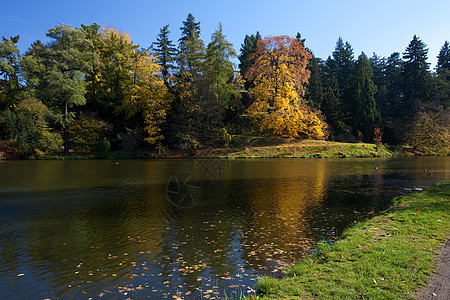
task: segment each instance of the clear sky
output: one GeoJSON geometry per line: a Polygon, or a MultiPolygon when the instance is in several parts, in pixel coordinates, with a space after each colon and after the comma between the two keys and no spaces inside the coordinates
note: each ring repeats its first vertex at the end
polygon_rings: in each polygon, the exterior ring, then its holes
{"type": "Polygon", "coordinates": [[[450,0],[444,0],[309,0],[289,0],[257,1],[235,0],[222,1],[212,0],[127,0],[80,0],[76,1],[26,0],[4,0],[0,7],[0,35],[8,37],[20,34],[21,38],[19,44],[21,52],[25,51],[34,40],[46,41],[45,34],[47,30],[60,23],[70,24],[74,27],[95,22],[99,24],[115,27],[130,33],[135,43],[147,48],[155,41],[161,27],[170,23],[171,38],[176,44],[180,34],[179,29],[189,13],[193,14],[197,21],[201,21],[201,38],[207,43],[220,22],[228,39],[234,46],[237,53],[246,34],[255,34],[258,30],[262,36],[287,35],[294,36],[299,31],[306,40],[306,44],[316,56],[326,59],[332,52],[339,36],[352,45],[356,57],[363,51],[370,57],[375,51],[378,56],[388,56],[394,52],[403,53],[415,33],[429,46],[428,58],[432,68],[436,66],[436,57],[445,40],[450,40],[450,0]]]}

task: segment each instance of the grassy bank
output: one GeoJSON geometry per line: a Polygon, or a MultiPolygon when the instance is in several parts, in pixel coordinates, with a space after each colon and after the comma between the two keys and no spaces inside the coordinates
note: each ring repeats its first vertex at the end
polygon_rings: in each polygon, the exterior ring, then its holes
{"type": "Polygon", "coordinates": [[[334,158],[343,157],[386,157],[398,155],[401,153],[390,150],[386,147],[382,146],[377,150],[374,144],[364,143],[346,143],[318,140],[303,140],[273,139],[265,141],[268,144],[264,144],[265,140],[251,139],[247,141],[245,140],[240,142],[240,149],[232,148],[227,151],[226,157],[231,158],[308,158],[317,157],[315,158],[326,157],[334,158]]]}
{"type": "Polygon", "coordinates": [[[318,243],[315,253],[287,269],[283,279],[264,277],[259,280],[257,287],[258,295],[253,299],[357,299],[361,298],[376,299],[413,299],[414,292],[422,286],[433,271],[433,258],[448,236],[450,225],[450,182],[445,182],[426,189],[421,192],[397,197],[388,211],[368,221],[357,224],[345,231],[340,240],[331,245],[325,242],[318,243]]]}

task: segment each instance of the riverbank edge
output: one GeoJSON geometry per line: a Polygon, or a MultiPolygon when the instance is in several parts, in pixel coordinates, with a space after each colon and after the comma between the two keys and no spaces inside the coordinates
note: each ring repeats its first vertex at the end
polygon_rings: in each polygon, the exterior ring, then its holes
{"type": "MultiPolygon", "coordinates": [[[[55,156],[33,157],[30,159],[41,160],[66,160],[89,159],[248,159],[271,158],[357,158],[380,157],[390,157],[421,156],[422,154],[406,148],[381,145],[377,148],[375,144],[365,143],[349,143],[318,140],[303,140],[276,138],[268,138],[248,137],[237,144],[222,148],[215,148],[192,150],[175,150],[159,149],[156,151],[146,151],[128,152],[114,151],[102,157],[92,154],[72,152],[70,156],[55,156]]],[[[0,160],[13,160],[14,158],[7,157],[0,152],[0,160]]]]}
{"type": "Polygon", "coordinates": [[[251,296],[255,299],[352,299],[360,298],[381,299],[414,299],[417,292],[424,287],[437,267],[435,258],[448,240],[450,225],[450,181],[436,184],[419,192],[401,196],[394,198],[390,208],[378,216],[366,221],[358,223],[344,231],[340,239],[332,245],[326,241],[318,243],[316,249],[311,255],[286,269],[283,278],[261,277],[256,287],[257,295],[251,296]]]}

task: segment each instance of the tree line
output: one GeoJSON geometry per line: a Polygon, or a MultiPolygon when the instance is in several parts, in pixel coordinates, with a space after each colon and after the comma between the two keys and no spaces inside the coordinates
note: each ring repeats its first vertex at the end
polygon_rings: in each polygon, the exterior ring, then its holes
{"type": "Polygon", "coordinates": [[[114,28],[82,24],[78,29],[61,23],[48,31],[49,43],[35,41],[22,56],[17,47],[19,36],[4,38],[0,44],[0,152],[23,158],[60,154],[69,155],[69,150],[88,153],[103,153],[109,149],[130,152],[141,150],[182,149],[193,152],[199,148],[230,146],[234,135],[259,135],[298,138],[324,138],[340,141],[381,141],[396,145],[408,144],[425,153],[446,155],[449,151],[450,51],[448,41],[443,44],[434,73],[427,62],[427,46],[415,35],[402,55],[397,52],[386,58],[375,55],[369,58],[363,53],[355,58],[351,45],[339,38],[334,52],[325,60],[315,57],[299,33],[296,37],[280,36],[263,38],[259,33],[246,35],[238,55],[226,37],[220,23],[207,45],[200,37],[201,26],[190,13],[180,27],[181,35],[176,46],[170,38],[169,25],[162,27],[154,43],[145,49],[135,44],[129,34],[114,28]],[[233,63],[236,57],[239,61],[239,71],[233,63]]]}

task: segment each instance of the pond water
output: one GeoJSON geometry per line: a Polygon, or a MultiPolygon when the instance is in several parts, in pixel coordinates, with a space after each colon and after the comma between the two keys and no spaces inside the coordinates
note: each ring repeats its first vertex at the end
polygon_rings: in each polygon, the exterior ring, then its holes
{"type": "Polygon", "coordinates": [[[278,276],[285,265],[302,258],[319,239],[333,239],[354,222],[368,218],[388,207],[395,195],[414,192],[439,181],[450,180],[450,157],[426,158],[368,159],[282,159],[250,160],[122,160],[54,161],[0,161],[0,290],[2,299],[66,299],[91,298],[208,299],[252,292],[257,278],[265,273],[278,276]]]}

